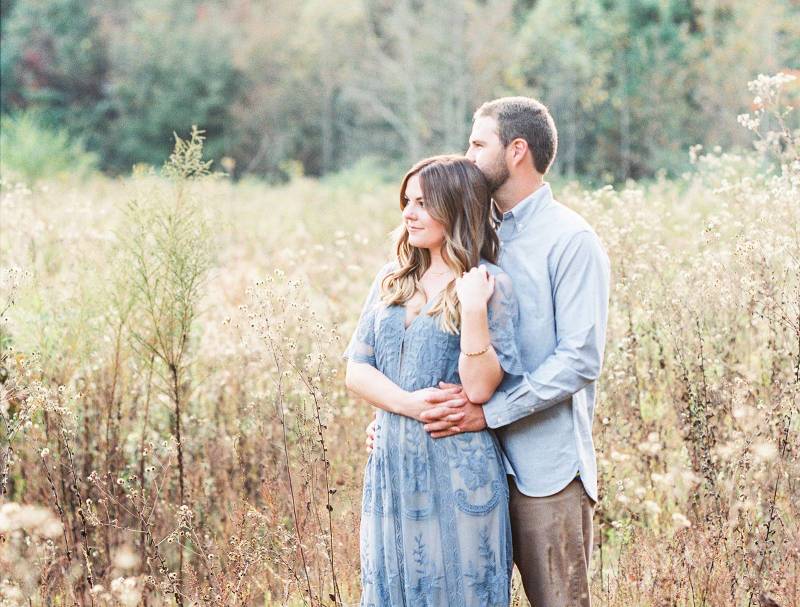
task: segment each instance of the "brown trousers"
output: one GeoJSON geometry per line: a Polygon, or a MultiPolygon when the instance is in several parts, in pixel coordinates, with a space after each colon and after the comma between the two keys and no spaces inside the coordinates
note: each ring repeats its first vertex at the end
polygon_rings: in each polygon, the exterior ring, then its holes
{"type": "Polygon", "coordinates": [[[517,489],[513,477],[509,477],[510,497],[509,505],[513,542],[514,561],[520,572],[525,592],[533,607],[590,607],[588,572],[592,546],[592,520],[594,504],[586,493],[580,480],[576,478],[559,493],[545,497],[530,497],[523,494],[517,489]]]}

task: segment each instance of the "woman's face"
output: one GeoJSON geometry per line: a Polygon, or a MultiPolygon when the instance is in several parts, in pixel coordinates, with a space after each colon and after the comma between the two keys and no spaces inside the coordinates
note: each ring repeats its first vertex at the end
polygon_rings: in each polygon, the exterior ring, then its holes
{"type": "Polygon", "coordinates": [[[413,175],[407,182],[404,196],[405,204],[402,214],[405,227],[408,233],[408,241],[410,245],[420,248],[435,249],[441,247],[445,239],[445,230],[443,225],[431,217],[426,208],[419,175],[413,175]]]}

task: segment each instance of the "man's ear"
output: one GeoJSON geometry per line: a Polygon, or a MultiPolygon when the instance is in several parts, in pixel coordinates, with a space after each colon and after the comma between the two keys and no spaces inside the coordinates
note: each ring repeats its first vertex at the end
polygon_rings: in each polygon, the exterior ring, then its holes
{"type": "Polygon", "coordinates": [[[517,138],[510,143],[510,147],[512,154],[511,162],[516,166],[525,158],[529,150],[528,142],[521,138],[517,138]]]}

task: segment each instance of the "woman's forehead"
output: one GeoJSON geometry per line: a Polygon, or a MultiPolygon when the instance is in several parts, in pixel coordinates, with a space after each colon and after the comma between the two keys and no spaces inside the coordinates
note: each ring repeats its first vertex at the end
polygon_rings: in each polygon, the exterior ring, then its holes
{"type": "Polygon", "coordinates": [[[407,182],[406,186],[405,191],[406,196],[410,198],[416,198],[422,196],[422,191],[420,179],[418,174],[417,174],[410,177],[407,182]]]}

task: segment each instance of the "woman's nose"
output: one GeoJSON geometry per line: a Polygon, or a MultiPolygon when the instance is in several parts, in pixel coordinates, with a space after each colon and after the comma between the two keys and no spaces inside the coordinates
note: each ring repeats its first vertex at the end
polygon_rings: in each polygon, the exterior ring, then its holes
{"type": "Polygon", "coordinates": [[[407,219],[415,217],[415,213],[411,204],[407,204],[403,210],[402,215],[403,217],[407,219]]]}

